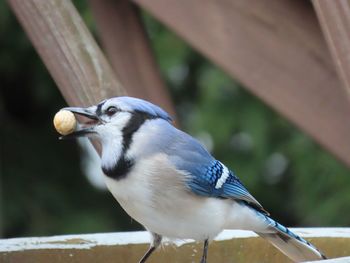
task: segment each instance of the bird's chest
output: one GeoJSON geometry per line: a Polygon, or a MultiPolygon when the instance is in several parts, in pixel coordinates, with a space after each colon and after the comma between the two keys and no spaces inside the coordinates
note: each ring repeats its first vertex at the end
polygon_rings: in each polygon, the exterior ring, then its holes
{"type": "Polygon", "coordinates": [[[159,154],[146,159],[141,160],[136,163],[127,175],[120,179],[116,180],[112,178],[105,177],[106,184],[110,191],[129,215],[130,215],[144,225],[146,221],[151,221],[157,217],[167,214],[167,211],[172,211],[172,208],[179,205],[180,200],[174,202],[174,197],[183,195],[186,190],[185,189],[184,177],[177,172],[175,168],[170,165],[165,156],[159,154]]]}
{"type": "Polygon", "coordinates": [[[152,192],[148,185],[147,181],[144,180],[144,174],[138,174],[141,180],[137,180],[137,176],[133,170],[123,178],[116,180],[109,177],[105,177],[106,184],[109,190],[112,194],[117,200],[126,212],[134,218],[137,219],[143,216],[149,209],[152,205],[152,192]]]}
{"type": "Polygon", "coordinates": [[[148,159],[138,162],[128,175],[122,179],[116,180],[106,177],[106,184],[113,195],[128,214],[151,231],[165,236],[177,238],[190,238],[201,240],[214,236],[222,229],[224,216],[222,214],[226,209],[216,199],[199,197],[191,193],[186,187],[184,180],[187,178],[170,165],[164,156],[159,155],[148,159]]]}

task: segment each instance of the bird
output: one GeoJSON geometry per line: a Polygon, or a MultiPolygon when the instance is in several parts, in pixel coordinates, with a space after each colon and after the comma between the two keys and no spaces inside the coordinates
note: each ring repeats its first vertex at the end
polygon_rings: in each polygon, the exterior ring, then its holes
{"type": "Polygon", "coordinates": [[[209,242],[225,229],[251,230],[266,240],[295,262],[327,259],[316,247],[271,218],[269,214],[257,200],[250,194],[236,174],[221,162],[213,157],[209,152],[197,139],[175,127],[169,114],[157,105],[142,99],[125,96],[107,98],[96,105],[85,107],[67,107],[63,109],[87,117],[90,121],[81,125],[72,133],[62,136],[61,139],[70,139],[80,137],[96,138],[101,144],[101,166],[107,188],[125,211],[151,233],[151,240],[149,248],[139,262],[144,263],[159,246],[165,236],[170,239],[191,239],[203,242],[203,251],[200,262],[207,263],[209,242]]]}

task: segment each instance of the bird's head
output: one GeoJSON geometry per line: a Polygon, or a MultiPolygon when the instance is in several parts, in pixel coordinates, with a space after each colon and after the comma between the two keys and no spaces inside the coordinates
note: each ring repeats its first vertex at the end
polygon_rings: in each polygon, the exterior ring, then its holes
{"type": "Polygon", "coordinates": [[[124,96],[126,97],[116,97],[105,100],[96,105],[84,108],[78,107],[68,107],[63,109],[84,116],[90,120],[84,124],[79,126],[77,130],[69,134],[62,137],[64,139],[80,137],[98,137],[103,142],[104,138],[108,140],[120,136],[126,136],[137,129],[148,119],[160,118],[171,122],[171,117],[163,110],[159,107],[145,100],[124,96]]]}
{"type": "Polygon", "coordinates": [[[127,154],[133,144],[133,136],[141,130],[140,127],[148,121],[155,119],[162,119],[170,123],[171,118],[166,112],[159,107],[151,103],[144,100],[130,97],[115,97],[103,101],[96,105],[87,108],[73,107],[63,108],[76,114],[82,115],[89,119],[87,123],[78,125],[78,128],[73,132],[60,138],[65,139],[80,137],[97,137],[100,141],[102,145],[102,168],[105,174],[112,177],[117,177],[126,174],[126,172],[132,165],[134,156],[127,156],[127,154]]]}

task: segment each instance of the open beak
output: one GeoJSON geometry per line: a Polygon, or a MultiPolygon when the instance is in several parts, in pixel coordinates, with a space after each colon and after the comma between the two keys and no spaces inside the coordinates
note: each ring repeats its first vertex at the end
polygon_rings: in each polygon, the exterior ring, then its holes
{"type": "Polygon", "coordinates": [[[91,120],[87,122],[82,124],[78,124],[77,129],[73,132],[69,134],[60,137],[60,139],[72,139],[74,138],[87,136],[91,134],[96,133],[95,128],[97,125],[103,122],[96,113],[96,106],[92,106],[92,107],[85,108],[75,107],[67,107],[62,109],[64,110],[71,111],[71,112],[76,114],[81,115],[91,120]]]}

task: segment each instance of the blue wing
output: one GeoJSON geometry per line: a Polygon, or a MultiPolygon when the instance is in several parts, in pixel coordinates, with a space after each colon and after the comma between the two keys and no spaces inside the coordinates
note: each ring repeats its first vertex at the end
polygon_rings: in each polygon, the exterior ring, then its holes
{"type": "Polygon", "coordinates": [[[243,185],[237,176],[231,171],[223,164],[219,161],[214,159],[211,164],[207,166],[205,170],[198,174],[193,175],[192,179],[188,183],[188,184],[192,191],[199,195],[206,196],[225,198],[231,198],[237,200],[243,201],[247,203],[262,212],[267,213],[263,208],[259,202],[253,197],[243,185]]]}
{"type": "Polygon", "coordinates": [[[219,161],[214,159],[198,141],[185,133],[180,134],[181,139],[176,141],[174,148],[168,153],[171,160],[177,169],[184,171],[185,173],[189,175],[187,179],[187,187],[194,193],[201,196],[224,198],[229,198],[244,202],[264,213],[268,214],[261,205],[248,191],[243,185],[237,176],[219,161]]]}

